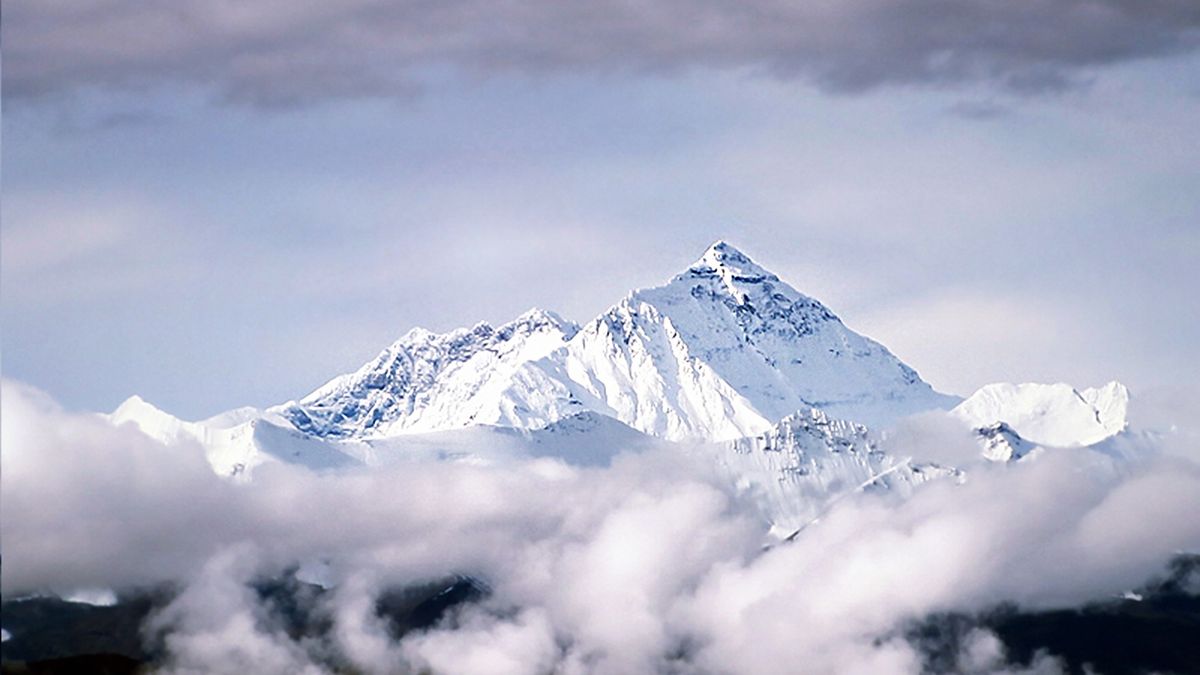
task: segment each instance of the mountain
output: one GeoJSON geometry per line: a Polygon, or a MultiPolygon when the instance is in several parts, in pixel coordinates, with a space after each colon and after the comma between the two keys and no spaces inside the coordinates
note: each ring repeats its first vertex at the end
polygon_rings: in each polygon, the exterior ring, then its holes
{"type": "Polygon", "coordinates": [[[662,286],[634,291],[581,329],[546,311],[533,310],[496,330],[486,323],[441,335],[414,329],[356,372],[339,377],[300,400],[273,409],[303,432],[326,438],[370,438],[487,424],[535,430],[587,410],[609,416],[645,433],[669,440],[729,440],[763,432],[794,411],[813,408],[875,426],[918,411],[952,407],[959,399],[938,393],[881,345],[850,330],[824,304],[803,295],[726,242],[716,242],[696,262],[662,286]]]}
{"type": "Polygon", "coordinates": [[[956,469],[932,463],[916,463],[888,452],[884,444],[864,425],[831,418],[819,409],[810,409],[789,415],[764,433],[728,442],[703,446],[696,450],[717,466],[720,472],[757,505],[777,536],[787,536],[819,517],[837,500],[861,491],[888,491],[905,497],[918,485],[932,479],[962,476],[956,469]]]}
{"type": "Polygon", "coordinates": [[[204,450],[208,462],[219,476],[248,478],[255,467],[264,463],[278,461],[302,465],[316,469],[332,469],[349,467],[358,463],[350,456],[332,447],[321,439],[297,431],[286,421],[250,408],[243,408],[227,412],[209,419],[195,422],[183,421],[161,410],[136,395],[126,400],[107,418],[115,425],[133,424],[146,434],[165,444],[195,443],[204,450]]]}
{"type": "Polygon", "coordinates": [[[1001,421],[1022,438],[1036,444],[1058,447],[1091,446],[1122,432],[1127,427],[1128,389],[1115,381],[1101,387],[1078,390],[1066,384],[1018,384],[1000,383],[984,386],[952,410],[952,414],[975,428],[988,427],[1001,421]]]}
{"type": "Polygon", "coordinates": [[[647,433],[669,439],[729,440],[765,431],[782,418],[797,411],[815,407],[834,416],[879,426],[916,411],[951,407],[958,399],[937,393],[881,345],[850,330],[824,304],[803,295],[726,242],[716,242],[702,257],[663,286],[635,291],[586,326],[554,358],[556,375],[566,375],[578,400],[593,402],[601,411],[647,433]]]}
{"type": "Polygon", "coordinates": [[[1119,383],[1078,391],[1067,385],[988,384],[965,401],[936,392],[885,347],[849,329],[828,307],[796,290],[728,243],[716,242],[695,262],[661,286],[634,291],[582,327],[538,308],[496,328],[486,323],[441,334],[414,328],[355,372],[338,376],[305,397],[265,410],[239,409],[199,422],[184,422],[133,396],[108,418],[115,423],[132,423],[165,443],[198,443],[219,475],[248,479],[259,464],[280,461],[326,470],[432,460],[494,465],[522,458],[553,457],[578,466],[606,465],[620,452],[668,446],[715,467],[743,497],[754,502],[775,533],[783,537],[819,517],[832,503],[856,492],[881,490],[902,496],[929,479],[962,476],[957,468],[917,463],[890,453],[879,430],[901,417],[928,410],[945,410],[975,431],[984,458],[1007,462],[1030,456],[1039,445],[1096,447],[1098,461],[1122,462],[1143,452],[1140,439],[1124,431],[1129,392],[1119,383]]]}
{"type": "Polygon", "coordinates": [[[273,409],[302,432],[322,437],[384,437],[400,433],[459,428],[477,424],[506,424],[510,426],[531,426],[510,410],[503,394],[518,380],[517,371],[524,365],[562,347],[579,329],[552,313],[535,309],[496,329],[483,321],[472,328],[437,334],[416,327],[355,372],[339,376],[297,402],[290,402],[273,409]]]}

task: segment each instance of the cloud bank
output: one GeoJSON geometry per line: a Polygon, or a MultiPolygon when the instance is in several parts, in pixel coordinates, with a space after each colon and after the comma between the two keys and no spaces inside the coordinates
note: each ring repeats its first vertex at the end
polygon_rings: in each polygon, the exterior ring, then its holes
{"type": "MultiPolygon", "coordinates": [[[[845,500],[792,543],[762,550],[764,530],[751,508],[705,470],[670,452],[622,456],[608,469],[577,469],[546,459],[496,468],[420,463],[383,471],[322,475],[287,466],[261,466],[251,485],[232,485],[212,476],[197,446],[161,446],[131,427],[113,428],[99,417],[64,412],[45,396],[20,384],[3,383],[3,467],[0,512],[4,594],[177,582],[183,590],[146,630],[165,634],[168,672],[323,672],[331,654],[365,672],[573,673],[713,672],[917,673],[922,655],[900,635],[906,622],[938,611],[976,612],[1006,601],[1038,609],[1112,597],[1158,573],[1172,553],[1200,547],[1200,491],[1200,468],[1194,453],[1170,452],[1120,473],[1089,471],[1083,450],[1048,453],[1034,463],[973,470],[965,484],[931,484],[903,503],[868,495],[845,500]],[[322,639],[290,639],[248,587],[251,579],[315,559],[327,562],[334,587],[322,603],[333,629],[322,639]],[[443,578],[454,572],[485,580],[492,592],[433,629],[393,640],[373,610],[384,589],[443,578]]],[[[964,672],[1013,672],[993,635],[973,634],[959,660],[964,672]]],[[[1037,672],[1057,672],[1056,662],[1042,658],[1030,666],[1037,672]]]]}
{"type": "Polygon", "coordinates": [[[1067,87],[1089,68],[1194,50],[1200,42],[1200,6],[1186,0],[1038,0],[1016,3],[999,0],[822,0],[800,3],[773,0],[639,3],[454,0],[450,2],[388,2],[369,0],[333,3],[298,3],[268,0],[248,4],[192,0],[164,3],[112,0],[100,3],[50,0],[6,6],[4,97],[9,101],[85,87],[136,88],[166,83],[212,87],[226,99],[260,105],[293,104],[350,97],[409,96],[427,69],[448,66],[479,74],[580,72],[669,73],[701,68],[744,69],[813,83],[827,91],[859,91],[889,84],[947,84],[983,82],[1018,93],[1067,87]]]}

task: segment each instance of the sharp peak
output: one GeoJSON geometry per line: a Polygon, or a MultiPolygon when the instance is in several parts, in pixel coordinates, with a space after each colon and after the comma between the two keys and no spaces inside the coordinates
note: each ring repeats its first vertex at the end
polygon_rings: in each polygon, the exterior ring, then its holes
{"type": "Polygon", "coordinates": [[[689,271],[714,271],[719,273],[740,276],[773,277],[776,276],[756,263],[747,255],[735,246],[724,240],[720,239],[711,244],[699,259],[689,266],[689,271]]]}
{"type": "Polygon", "coordinates": [[[546,322],[553,323],[557,325],[569,325],[571,322],[565,319],[556,312],[537,307],[532,307],[508,323],[531,322],[537,322],[542,323],[546,322]]]}
{"type": "Polygon", "coordinates": [[[573,321],[566,319],[555,311],[534,307],[524,312],[515,319],[501,326],[499,331],[523,329],[527,331],[534,331],[547,327],[557,330],[569,339],[579,330],[580,326],[573,321]]]}
{"type": "Polygon", "coordinates": [[[707,248],[705,253],[706,255],[715,252],[726,252],[735,254],[744,255],[737,247],[726,240],[722,239],[717,239],[707,248]]]}
{"type": "Polygon", "coordinates": [[[139,412],[149,412],[157,414],[171,416],[167,413],[137,394],[133,394],[123,401],[111,414],[112,416],[133,415],[139,412]]]}
{"type": "Polygon", "coordinates": [[[132,408],[135,407],[140,407],[157,408],[154,406],[138,394],[133,394],[126,398],[118,407],[118,409],[128,407],[132,408]]]}

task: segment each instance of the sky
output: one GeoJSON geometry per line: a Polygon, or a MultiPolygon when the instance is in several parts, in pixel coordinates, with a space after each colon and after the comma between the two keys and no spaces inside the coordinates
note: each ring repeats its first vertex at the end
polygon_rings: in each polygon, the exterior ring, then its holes
{"type": "Polygon", "coordinates": [[[73,410],[110,410],[133,393],[187,419],[297,398],[337,374],[354,369],[414,325],[437,330],[507,320],[534,305],[586,322],[634,288],[661,283],[696,259],[714,239],[726,239],[800,290],[825,302],[851,327],[885,344],[942,391],[964,395],[992,381],[1065,381],[1088,387],[1119,378],[1135,391],[1195,386],[1200,335],[1200,123],[1200,6],[1179,0],[994,2],[937,0],[702,3],[386,3],[368,0],[331,4],[108,1],[100,4],[63,1],[7,4],[3,19],[3,198],[0,202],[0,340],[3,374],[44,389],[73,410]]]}

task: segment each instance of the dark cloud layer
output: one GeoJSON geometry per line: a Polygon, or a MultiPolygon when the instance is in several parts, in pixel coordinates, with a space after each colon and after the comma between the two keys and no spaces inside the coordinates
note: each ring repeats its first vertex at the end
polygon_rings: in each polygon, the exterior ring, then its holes
{"type": "Polygon", "coordinates": [[[448,65],[474,73],[582,71],[673,72],[696,68],[744,68],[811,82],[829,91],[858,91],[888,84],[945,84],[985,82],[1013,92],[1039,91],[1069,86],[1087,69],[1128,60],[1189,51],[1200,45],[1200,4],[1190,0],[822,0],[800,3],[777,0],[636,3],[614,0],[585,3],[507,0],[404,1],[356,0],[334,3],[175,1],[171,2],[46,0],[6,5],[4,96],[11,101],[84,87],[133,88],[171,83],[208,86],[230,100],[259,104],[291,104],[347,97],[409,95],[423,69],[448,65]]]}

